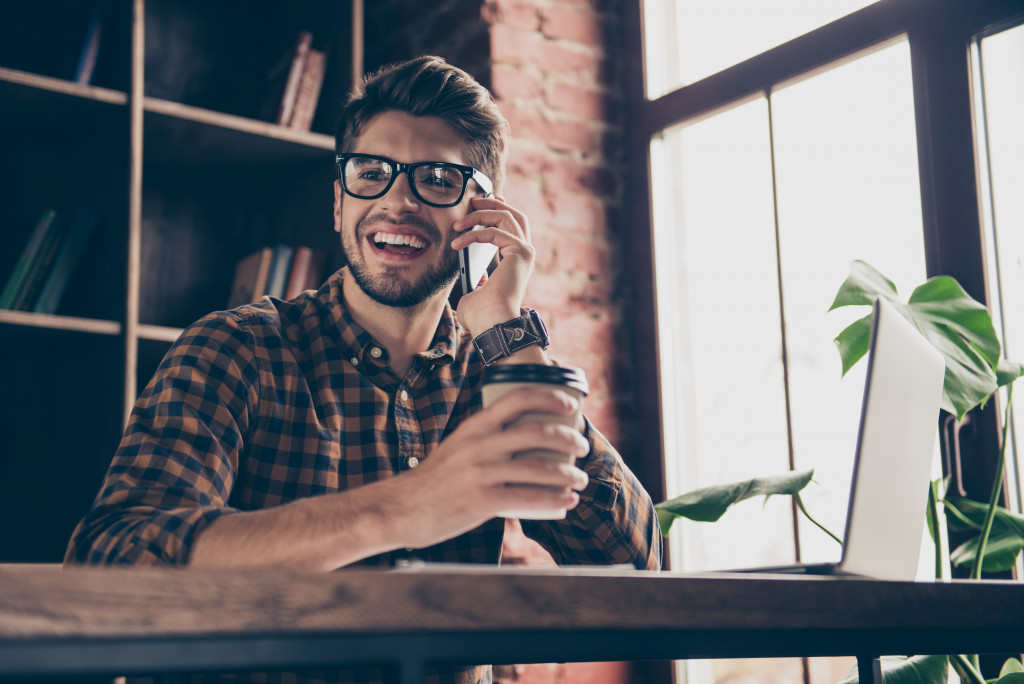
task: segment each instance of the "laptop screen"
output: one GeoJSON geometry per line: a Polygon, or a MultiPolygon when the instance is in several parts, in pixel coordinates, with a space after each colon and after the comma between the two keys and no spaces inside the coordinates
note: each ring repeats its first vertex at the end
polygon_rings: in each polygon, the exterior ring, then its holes
{"type": "Polygon", "coordinates": [[[937,428],[944,375],[944,362],[941,355],[890,302],[880,299],[875,304],[867,373],[840,571],[882,579],[913,580],[917,572],[937,428]]]}

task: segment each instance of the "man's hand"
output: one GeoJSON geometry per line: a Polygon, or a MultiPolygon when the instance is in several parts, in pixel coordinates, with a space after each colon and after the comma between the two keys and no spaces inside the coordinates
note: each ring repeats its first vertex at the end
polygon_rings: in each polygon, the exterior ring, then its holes
{"type": "Polygon", "coordinates": [[[458,309],[459,319],[475,336],[496,325],[518,317],[528,281],[533,269],[535,250],[531,244],[527,216],[506,203],[502,197],[490,198],[475,197],[470,200],[471,212],[452,226],[460,233],[451,243],[452,249],[462,249],[474,242],[491,243],[499,248],[500,262],[484,285],[462,297],[458,309]],[[469,231],[473,226],[484,226],[475,230],[469,231]]]}
{"type": "Polygon", "coordinates": [[[511,453],[533,449],[542,449],[564,453],[567,461],[587,455],[589,448],[587,441],[574,428],[552,423],[530,423],[511,428],[504,427],[529,411],[567,416],[577,409],[576,400],[561,391],[529,388],[513,392],[466,420],[425,459],[417,469],[390,480],[388,508],[392,510],[387,537],[398,540],[402,546],[420,548],[439,543],[477,527],[503,510],[539,510],[575,507],[579,501],[578,492],[586,487],[588,478],[585,472],[567,463],[555,463],[532,459],[511,459],[511,453]],[[517,484],[547,485],[552,489],[512,486],[517,484]]]}

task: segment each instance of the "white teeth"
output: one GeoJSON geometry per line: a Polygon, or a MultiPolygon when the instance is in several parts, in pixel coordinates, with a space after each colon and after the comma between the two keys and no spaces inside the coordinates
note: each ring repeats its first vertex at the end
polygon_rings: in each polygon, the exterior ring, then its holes
{"type": "Polygon", "coordinates": [[[409,235],[402,235],[380,232],[373,235],[372,240],[377,243],[384,243],[401,246],[407,246],[418,249],[421,249],[427,246],[427,243],[415,236],[409,235]]]}

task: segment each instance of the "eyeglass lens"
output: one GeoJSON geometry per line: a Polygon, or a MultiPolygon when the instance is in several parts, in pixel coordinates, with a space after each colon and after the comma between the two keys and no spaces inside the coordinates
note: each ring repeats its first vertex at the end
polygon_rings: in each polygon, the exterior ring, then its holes
{"type": "MultiPolygon", "coordinates": [[[[417,166],[412,169],[411,176],[415,193],[427,203],[447,205],[457,202],[463,193],[466,179],[460,169],[444,164],[439,163],[417,166]]],[[[395,171],[393,165],[385,161],[368,157],[352,157],[345,160],[343,170],[345,187],[348,192],[359,198],[372,198],[383,194],[392,182],[395,171]]]]}

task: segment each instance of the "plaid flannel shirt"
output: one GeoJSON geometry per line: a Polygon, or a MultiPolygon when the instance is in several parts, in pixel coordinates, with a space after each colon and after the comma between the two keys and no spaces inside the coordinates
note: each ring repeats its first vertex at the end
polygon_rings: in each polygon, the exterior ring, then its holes
{"type": "MultiPolygon", "coordinates": [[[[94,564],[185,565],[196,534],[222,514],[277,506],[299,498],[350,489],[403,473],[422,460],[467,417],[480,409],[484,366],[470,336],[446,305],[430,349],[418,354],[404,379],[388,369],[388,352],[350,318],[340,292],[348,269],[341,269],[320,288],[288,301],[266,298],[256,304],[210,314],[186,329],[170,349],[138,400],[94,505],[74,531],[64,562],[94,564]]],[[[606,439],[587,422],[586,435],[592,451],[578,463],[591,477],[578,506],[560,521],[522,521],[524,533],[544,546],[559,564],[631,564],[638,568],[660,568],[661,540],[651,499],[606,439]]],[[[437,562],[499,563],[504,520],[494,518],[474,530],[430,548],[393,551],[361,560],[355,565],[388,567],[405,558],[437,562]]],[[[383,673],[364,670],[245,676],[250,681],[382,681],[383,673]]],[[[442,672],[436,681],[490,682],[488,667],[442,672]]]]}

